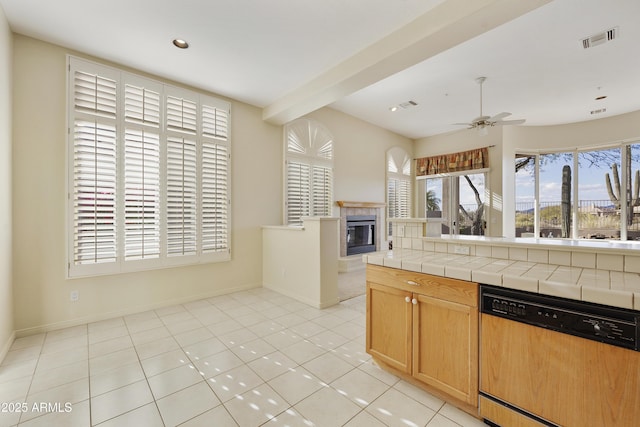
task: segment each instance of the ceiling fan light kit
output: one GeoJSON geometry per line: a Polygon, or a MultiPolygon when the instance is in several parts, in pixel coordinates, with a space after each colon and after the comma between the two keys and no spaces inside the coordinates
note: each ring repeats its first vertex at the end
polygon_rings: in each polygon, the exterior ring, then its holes
{"type": "Polygon", "coordinates": [[[515,120],[502,120],[512,114],[508,112],[504,112],[491,116],[485,116],[482,109],[483,101],[482,85],[486,81],[486,77],[479,77],[474,80],[480,85],[480,116],[469,123],[456,123],[453,125],[458,125],[467,126],[468,129],[478,129],[480,135],[484,136],[488,134],[488,127],[494,126],[511,125],[516,125],[524,123],[525,119],[515,120]]]}

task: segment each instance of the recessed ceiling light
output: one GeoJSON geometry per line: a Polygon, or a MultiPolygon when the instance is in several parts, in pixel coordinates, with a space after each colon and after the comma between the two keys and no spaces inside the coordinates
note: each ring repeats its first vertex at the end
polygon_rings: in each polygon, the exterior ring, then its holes
{"type": "Polygon", "coordinates": [[[189,45],[185,40],[181,39],[174,39],[173,42],[173,44],[177,47],[181,49],[186,49],[190,46],[189,45]]]}
{"type": "Polygon", "coordinates": [[[389,110],[392,112],[394,112],[398,110],[398,107],[396,106],[392,106],[394,107],[390,107],[389,110]]]}

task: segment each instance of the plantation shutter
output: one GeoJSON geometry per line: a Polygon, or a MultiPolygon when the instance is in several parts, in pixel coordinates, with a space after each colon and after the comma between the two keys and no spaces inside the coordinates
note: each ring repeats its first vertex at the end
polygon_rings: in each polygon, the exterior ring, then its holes
{"type": "Polygon", "coordinates": [[[410,217],[410,212],[411,204],[410,206],[411,196],[410,192],[411,188],[411,184],[409,180],[402,179],[398,180],[397,191],[397,203],[396,216],[400,218],[406,218],[410,217]]]}
{"type": "Polygon", "coordinates": [[[397,217],[398,208],[397,210],[398,203],[397,198],[397,191],[398,181],[394,179],[388,179],[387,184],[388,182],[387,195],[388,217],[393,218],[397,217]]]}
{"type": "Polygon", "coordinates": [[[207,253],[224,252],[229,250],[228,234],[229,225],[229,173],[228,122],[229,114],[228,110],[209,105],[202,105],[202,122],[203,126],[201,187],[202,201],[202,252],[207,253]]]}
{"type": "Polygon", "coordinates": [[[125,84],[124,98],[125,102],[124,162],[124,255],[126,260],[158,258],[160,254],[160,99],[159,88],[155,91],[131,84],[125,84]]]}
{"type": "Polygon", "coordinates": [[[133,74],[77,58],[69,57],[68,92],[68,230],[68,277],[74,277],[144,270],[151,268],[230,260],[231,185],[230,104],[223,100],[168,85],[133,74]]]}
{"type": "Polygon", "coordinates": [[[313,204],[312,216],[331,216],[332,191],[332,168],[321,166],[313,166],[313,186],[312,190],[313,204]]]}
{"type": "Polygon", "coordinates": [[[287,161],[287,223],[291,225],[302,225],[301,217],[309,216],[310,198],[310,165],[301,162],[291,161],[287,161]]]}
{"type": "Polygon", "coordinates": [[[73,163],[71,196],[72,200],[72,242],[73,248],[72,261],[75,266],[90,264],[115,262],[117,258],[117,233],[116,210],[117,170],[116,99],[117,88],[116,79],[99,75],[89,71],[82,71],[75,69],[70,70],[73,89],[73,101],[70,107],[73,163]]]}
{"type": "Polygon", "coordinates": [[[330,216],[332,211],[333,191],[333,139],[329,132],[322,126],[315,122],[305,119],[299,119],[286,126],[286,141],[285,220],[288,225],[302,225],[302,217],[309,216],[330,216]]]}
{"type": "Polygon", "coordinates": [[[195,255],[197,248],[197,147],[195,139],[197,115],[196,101],[168,96],[166,111],[168,136],[167,142],[167,256],[182,255],[195,255]],[[193,137],[181,136],[185,134],[193,137]]]}

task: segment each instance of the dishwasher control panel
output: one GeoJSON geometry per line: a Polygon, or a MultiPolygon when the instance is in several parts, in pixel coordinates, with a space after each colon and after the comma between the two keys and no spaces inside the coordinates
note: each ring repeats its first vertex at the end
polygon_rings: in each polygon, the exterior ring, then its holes
{"type": "Polygon", "coordinates": [[[617,346],[640,351],[639,345],[640,337],[640,316],[637,312],[578,301],[486,285],[482,285],[480,294],[481,312],[532,325],[617,346]]]}

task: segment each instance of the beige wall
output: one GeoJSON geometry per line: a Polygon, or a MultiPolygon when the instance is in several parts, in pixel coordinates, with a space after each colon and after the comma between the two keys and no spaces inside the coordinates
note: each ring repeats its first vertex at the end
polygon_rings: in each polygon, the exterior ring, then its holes
{"type": "Polygon", "coordinates": [[[11,141],[12,131],[12,114],[11,110],[12,98],[12,35],[3,11],[0,6],[0,362],[11,343],[14,329],[13,320],[12,269],[11,263],[12,255],[12,189],[11,163],[12,153],[11,141]]]}
{"type": "MultiPolygon", "coordinates": [[[[321,122],[327,127],[334,137],[335,160],[334,165],[334,200],[338,200],[386,203],[386,153],[389,148],[396,146],[403,148],[409,155],[413,155],[413,140],[382,129],[372,124],[329,108],[324,108],[304,116],[321,122]]],[[[339,208],[335,206],[333,216],[339,217],[339,208]]]]}
{"type": "Polygon", "coordinates": [[[19,35],[14,35],[14,155],[13,160],[14,226],[13,262],[15,305],[15,329],[21,334],[78,323],[240,289],[262,286],[261,224],[279,223],[281,216],[281,167],[271,167],[281,163],[281,127],[267,124],[261,120],[261,110],[238,102],[232,102],[232,260],[227,262],[144,272],[67,280],[65,276],[66,250],[66,193],[65,132],[66,78],[65,67],[67,50],[59,47],[19,35]],[[79,301],[71,303],[69,295],[72,290],[79,290],[79,301]]]}
{"type": "MultiPolygon", "coordinates": [[[[283,208],[282,169],[283,144],[282,127],[264,123],[260,109],[232,100],[232,261],[228,262],[135,273],[69,280],[65,278],[66,248],[66,200],[65,127],[66,83],[65,63],[68,50],[21,35],[14,35],[14,92],[13,117],[14,129],[13,186],[14,196],[13,255],[15,328],[20,335],[60,327],[240,289],[262,286],[262,244],[261,225],[282,225],[283,208]],[[79,301],[70,303],[69,295],[72,290],[79,290],[79,301]]],[[[401,146],[411,154],[413,141],[325,107],[307,116],[323,123],[333,134],[335,141],[335,199],[385,202],[385,151],[392,146],[401,146]]]]}

